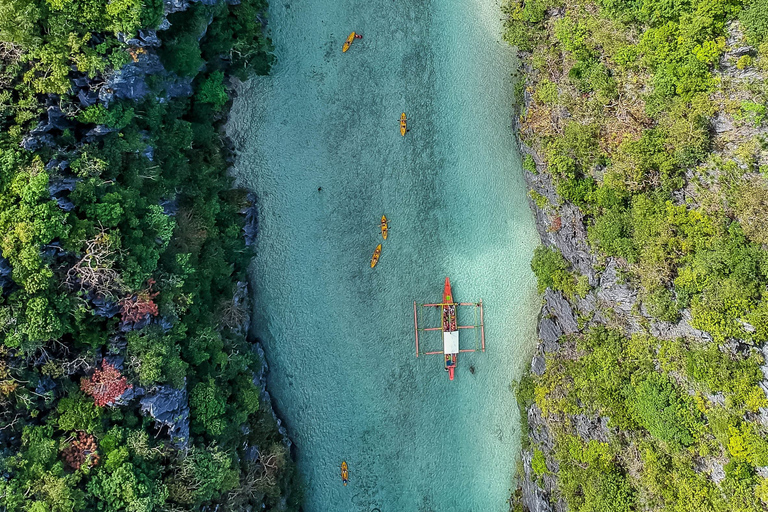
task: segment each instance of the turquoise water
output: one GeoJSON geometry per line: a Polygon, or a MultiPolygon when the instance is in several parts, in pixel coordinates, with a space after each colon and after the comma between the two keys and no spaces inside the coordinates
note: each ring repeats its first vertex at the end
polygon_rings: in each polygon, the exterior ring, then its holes
{"type": "MultiPolygon", "coordinates": [[[[270,7],[270,25],[278,59],[272,76],[255,79],[240,88],[228,131],[241,149],[235,172],[241,182],[255,190],[259,199],[260,231],[253,268],[256,335],[264,342],[270,368],[269,387],[294,441],[299,467],[306,481],[307,512],[352,511],[505,511],[519,442],[519,419],[510,385],[531,359],[538,302],[529,263],[537,238],[528,206],[511,127],[513,53],[500,38],[500,7],[492,0],[413,2],[405,0],[273,0],[270,7]],[[460,354],[455,381],[450,383],[439,356],[414,357],[413,301],[440,301],[444,277],[450,276],[457,301],[485,301],[487,353],[460,354]],[[377,268],[369,268],[370,256],[381,239],[377,222],[382,213],[390,218],[390,233],[377,268]],[[341,44],[353,28],[365,36],[342,55],[341,44]],[[338,468],[343,459],[349,463],[350,486],[342,487],[338,468]],[[399,135],[398,117],[405,110],[411,131],[404,138],[399,135]]],[[[422,349],[440,350],[438,332],[421,335],[422,349]]],[[[462,346],[474,348],[475,340],[470,330],[462,332],[462,346]]],[[[472,323],[473,311],[460,309],[459,322],[472,323]]]]}

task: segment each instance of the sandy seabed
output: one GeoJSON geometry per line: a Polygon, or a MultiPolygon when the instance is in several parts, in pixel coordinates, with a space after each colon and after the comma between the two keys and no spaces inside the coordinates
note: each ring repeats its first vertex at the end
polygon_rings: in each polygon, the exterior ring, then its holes
{"type": "MultiPolygon", "coordinates": [[[[295,454],[306,484],[307,512],[380,511],[492,512],[506,510],[519,444],[519,418],[510,384],[520,376],[533,351],[539,302],[529,262],[538,239],[530,212],[511,125],[514,53],[501,39],[501,11],[494,0],[413,2],[408,0],[272,0],[268,15],[277,61],[271,76],[254,79],[240,87],[227,130],[240,150],[234,172],[240,183],[254,190],[259,200],[259,236],[252,270],[255,309],[254,332],[264,343],[270,367],[269,388],[295,442],[295,454]],[[455,380],[450,383],[439,356],[414,357],[413,301],[439,301],[445,276],[450,276],[456,300],[485,302],[487,353],[460,354],[455,380]],[[377,222],[383,213],[391,220],[388,240],[382,242],[377,222]],[[343,55],[340,47],[352,29],[364,35],[343,55]],[[397,119],[404,110],[408,116],[410,133],[401,138],[397,119]],[[343,488],[339,474],[342,459],[349,463],[350,484],[343,488]],[[369,268],[370,256],[378,243],[384,244],[377,268],[369,268]]],[[[440,334],[429,332],[420,335],[422,350],[440,350],[440,334]]],[[[462,332],[462,348],[474,348],[480,340],[468,329],[462,332]]],[[[458,312],[461,324],[475,323],[473,307],[458,312]]],[[[426,311],[419,321],[438,325],[438,317],[426,311]]]]}

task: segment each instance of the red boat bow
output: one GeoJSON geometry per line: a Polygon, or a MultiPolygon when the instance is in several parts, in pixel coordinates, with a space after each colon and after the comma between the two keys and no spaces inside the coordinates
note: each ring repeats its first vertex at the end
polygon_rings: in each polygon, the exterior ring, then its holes
{"type": "Polygon", "coordinates": [[[446,277],[445,281],[444,290],[443,303],[453,303],[451,287],[450,281],[448,277],[446,277]]]}

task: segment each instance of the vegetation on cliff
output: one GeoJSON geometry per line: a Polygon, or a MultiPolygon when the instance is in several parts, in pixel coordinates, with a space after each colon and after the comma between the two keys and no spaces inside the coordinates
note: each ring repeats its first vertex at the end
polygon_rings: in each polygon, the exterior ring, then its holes
{"type": "Polygon", "coordinates": [[[271,58],[261,19],[266,5],[260,0],[194,3],[153,0],[4,0],[0,6],[0,507],[10,512],[190,510],[287,509],[285,495],[293,477],[289,458],[271,411],[260,407],[260,359],[244,336],[248,314],[239,281],[245,281],[249,255],[242,234],[247,193],[232,189],[227,173],[229,154],[220,129],[227,117],[228,77],[268,72],[271,58]]]}
{"type": "Polygon", "coordinates": [[[578,207],[568,220],[580,224],[594,272],[587,287],[574,259],[560,253],[558,246],[537,250],[532,266],[542,287],[562,292],[578,309],[580,331],[562,336],[556,350],[545,350],[546,368],[520,384],[520,397],[529,415],[542,421],[531,427],[530,468],[555,505],[581,511],[670,510],[759,511],[768,507],[768,390],[761,369],[768,328],[768,134],[766,72],[768,68],[768,2],[727,0],[635,1],[511,0],[505,6],[508,41],[522,50],[527,69],[519,137],[531,149],[524,166],[546,185],[530,194],[555,233],[564,227],[566,209],[578,207]],[[599,293],[602,272],[609,268],[633,294],[629,311],[623,311],[599,293]],[[598,428],[577,429],[587,418],[598,428]]]}

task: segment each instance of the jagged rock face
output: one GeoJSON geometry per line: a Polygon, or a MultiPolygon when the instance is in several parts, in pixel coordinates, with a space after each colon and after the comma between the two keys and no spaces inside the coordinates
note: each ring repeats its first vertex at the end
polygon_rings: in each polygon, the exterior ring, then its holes
{"type": "Polygon", "coordinates": [[[522,457],[524,472],[524,477],[521,482],[522,492],[522,500],[524,508],[529,512],[551,512],[552,510],[547,496],[543,490],[534,482],[534,475],[531,466],[532,456],[532,452],[523,450],[522,457]]]}
{"type": "MultiPolygon", "coordinates": [[[[761,347],[764,360],[764,364],[760,368],[765,378],[759,384],[764,393],[768,396],[768,342],[761,347]]],[[[759,421],[763,426],[768,427],[768,408],[759,408],[759,421]]]]}
{"type": "Polygon", "coordinates": [[[544,308],[547,313],[555,317],[557,325],[561,328],[564,334],[571,334],[579,330],[577,321],[572,307],[560,292],[556,292],[548,288],[544,295],[545,304],[544,308]]]}
{"type": "Polygon", "coordinates": [[[161,73],[165,70],[158,56],[153,54],[141,54],[136,62],[132,62],[127,64],[111,77],[107,81],[99,91],[99,99],[106,105],[115,98],[121,98],[133,100],[139,100],[151,92],[149,86],[145,83],[145,78],[150,75],[157,75],[161,73]]]}
{"type": "Polygon", "coordinates": [[[587,442],[590,440],[596,440],[602,442],[609,442],[609,433],[608,423],[609,419],[606,417],[591,417],[583,414],[579,414],[573,417],[575,420],[575,430],[578,436],[587,442]]]}
{"type": "Polygon", "coordinates": [[[3,291],[13,285],[14,283],[12,279],[12,268],[9,261],[5,258],[0,255],[0,288],[3,288],[3,291]]]}
{"type": "Polygon", "coordinates": [[[122,33],[117,33],[117,40],[130,46],[146,48],[147,47],[159,47],[162,43],[155,30],[139,30],[135,38],[128,38],[126,34],[122,33]]]}
{"type": "Polygon", "coordinates": [[[187,393],[186,389],[177,389],[167,386],[159,386],[155,392],[142,398],[140,402],[142,412],[149,415],[157,422],[168,427],[173,442],[180,448],[185,448],[189,440],[189,409],[187,393]]]}
{"type": "Polygon", "coordinates": [[[546,353],[555,351],[559,348],[558,339],[563,335],[563,331],[551,318],[543,318],[539,325],[539,337],[542,342],[543,351],[546,353]]]}
{"type": "MultiPolygon", "coordinates": [[[[535,217],[535,222],[542,244],[549,247],[556,247],[560,250],[564,257],[576,270],[589,279],[590,285],[596,286],[596,280],[594,268],[595,260],[590,251],[587,241],[587,235],[581,212],[575,205],[568,203],[561,205],[556,212],[560,219],[560,227],[556,230],[549,229],[554,217],[550,217],[549,213],[537,207],[531,199],[530,204],[535,217]]],[[[546,198],[550,204],[557,204],[561,202],[550,177],[545,174],[533,174],[524,170],[525,177],[528,187],[546,198]]],[[[524,144],[521,143],[521,153],[531,155],[538,166],[543,168],[544,164],[538,155],[524,144]]]]}
{"type": "Polygon", "coordinates": [[[615,310],[627,314],[631,311],[637,300],[637,291],[628,285],[619,283],[618,273],[617,272],[618,266],[614,258],[610,258],[605,270],[600,278],[600,287],[597,293],[597,297],[606,303],[615,310]]]}
{"type": "Polygon", "coordinates": [[[41,135],[54,129],[63,130],[71,127],[72,123],[67,119],[65,115],[58,106],[48,106],[46,114],[47,120],[40,121],[37,127],[29,132],[33,135],[41,135]]]}
{"type": "Polygon", "coordinates": [[[659,338],[670,339],[683,338],[702,339],[709,342],[713,341],[711,335],[703,331],[693,328],[690,324],[692,317],[689,309],[681,310],[681,318],[677,323],[673,323],[658,321],[653,322],[650,327],[650,334],[659,338]]]}
{"type": "Polygon", "coordinates": [[[48,133],[41,135],[28,135],[24,136],[20,144],[22,148],[28,151],[36,151],[46,146],[52,148],[56,146],[55,142],[52,136],[48,133]]]}

